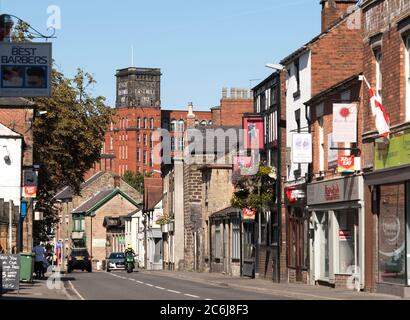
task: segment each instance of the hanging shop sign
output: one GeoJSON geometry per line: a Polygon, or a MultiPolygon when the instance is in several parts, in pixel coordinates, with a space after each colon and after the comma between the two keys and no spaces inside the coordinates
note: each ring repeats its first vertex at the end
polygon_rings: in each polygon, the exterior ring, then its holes
{"type": "Polygon", "coordinates": [[[0,97],[47,97],[51,96],[51,80],[52,58],[52,43],[32,43],[0,43],[0,97]]]}
{"type": "Polygon", "coordinates": [[[355,171],[355,156],[339,156],[338,159],[338,172],[341,173],[354,173],[355,171]]]}
{"type": "Polygon", "coordinates": [[[244,121],[244,149],[264,149],[264,119],[260,117],[254,117],[246,118],[245,116],[244,121]]]}
{"type": "Polygon", "coordinates": [[[234,171],[240,171],[250,169],[252,166],[252,157],[242,156],[236,156],[238,157],[234,157],[233,162],[234,160],[234,171]]]}
{"type": "Polygon", "coordinates": [[[333,143],[357,143],[357,104],[353,103],[354,104],[333,104],[333,143]]]}
{"type": "Polygon", "coordinates": [[[410,165],[410,129],[396,134],[391,135],[389,141],[382,138],[375,141],[374,154],[374,170],[386,169],[399,166],[406,165],[410,165]]]}
{"type": "Polygon", "coordinates": [[[36,198],[37,196],[37,183],[38,179],[37,172],[32,170],[25,170],[23,174],[24,179],[23,180],[23,197],[26,198],[36,198]]]}
{"type": "Polygon", "coordinates": [[[295,133],[294,135],[293,133],[292,150],[292,159],[293,163],[301,163],[299,164],[308,163],[312,163],[312,135],[310,134],[303,134],[295,133]]]}
{"type": "Polygon", "coordinates": [[[255,209],[251,209],[245,208],[243,210],[243,220],[248,221],[254,221],[255,219],[256,214],[256,210],[255,209]]]}

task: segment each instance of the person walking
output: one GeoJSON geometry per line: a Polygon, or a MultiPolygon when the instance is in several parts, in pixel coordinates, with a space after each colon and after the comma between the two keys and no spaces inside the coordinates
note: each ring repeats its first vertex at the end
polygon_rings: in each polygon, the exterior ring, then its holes
{"type": "Polygon", "coordinates": [[[44,268],[43,264],[45,259],[44,254],[45,254],[45,250],[44,246],[40,243],[37,242],[35,246],[33,248],[33,252],[35,255],[35,268],[36,278],[38,279],[42,279],[44,276],[44,268]]]}

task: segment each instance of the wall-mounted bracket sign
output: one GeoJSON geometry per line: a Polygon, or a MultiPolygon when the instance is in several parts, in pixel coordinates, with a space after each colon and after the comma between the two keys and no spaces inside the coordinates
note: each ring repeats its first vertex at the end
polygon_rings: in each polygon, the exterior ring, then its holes
{"type": "Polygon", "coordinates": [[[52,43],[37,43],[31,42],[29,43],[0,43],[0,97],[47,97],[51,96],[51,80],[52,58],[52,43]]]}

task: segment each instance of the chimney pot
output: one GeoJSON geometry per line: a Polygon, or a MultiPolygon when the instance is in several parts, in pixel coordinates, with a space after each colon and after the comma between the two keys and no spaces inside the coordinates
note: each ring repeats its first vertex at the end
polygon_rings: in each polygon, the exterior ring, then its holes
{"type": "Polygon", "coordinates": [[[114,177],[114,187],[116,188],[120,188],[121,184],[121,177],[117,175],[114,177]]]}

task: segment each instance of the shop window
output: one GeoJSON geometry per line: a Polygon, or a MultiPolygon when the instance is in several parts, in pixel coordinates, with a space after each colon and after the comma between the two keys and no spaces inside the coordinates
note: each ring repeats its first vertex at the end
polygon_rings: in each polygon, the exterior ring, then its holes
{"type": "Polygon", "coordinates": [[[240,259],[240,219],[233,219],[232,222],[232,258],[233,260],[237,260],[240,259]]]}
{"type": "Polygon", "coordinates": [[[320,245],[319,247],[320,267],[320,278],[329,278],[329,216],[328,212],[318,212],[316,213],[318,221],[317,231],[318,239],[320,245]]]}
{"type": "Polygon", "coordinates": [[[397,185],[390,185],[380,186],[380,209],[378,225],[379,243],[379,252],[378,256],[379,264],[379,281],[385,283],[405,285],[407,281],[406,280],[405,259],[406,255],[405,232],[406,228],[405,217],[405,184],[399,184],[397,185]]]}
{"type": "Polygon", "coordinates": [[[339,255],[339,274],[351,274],[355,267],[359,265],[358,254],[359,250],[358,235],[358,215],[357,210],[344,210],[335,212],[339,227],[338,233],[339,255]]]}
{"type": "Polygon", "coordinates": [[[215,227],[215,258],[219,259],[221,255],[220,240],[221,242],[220,233],[220,222],[216,222],[215,227]]]}

